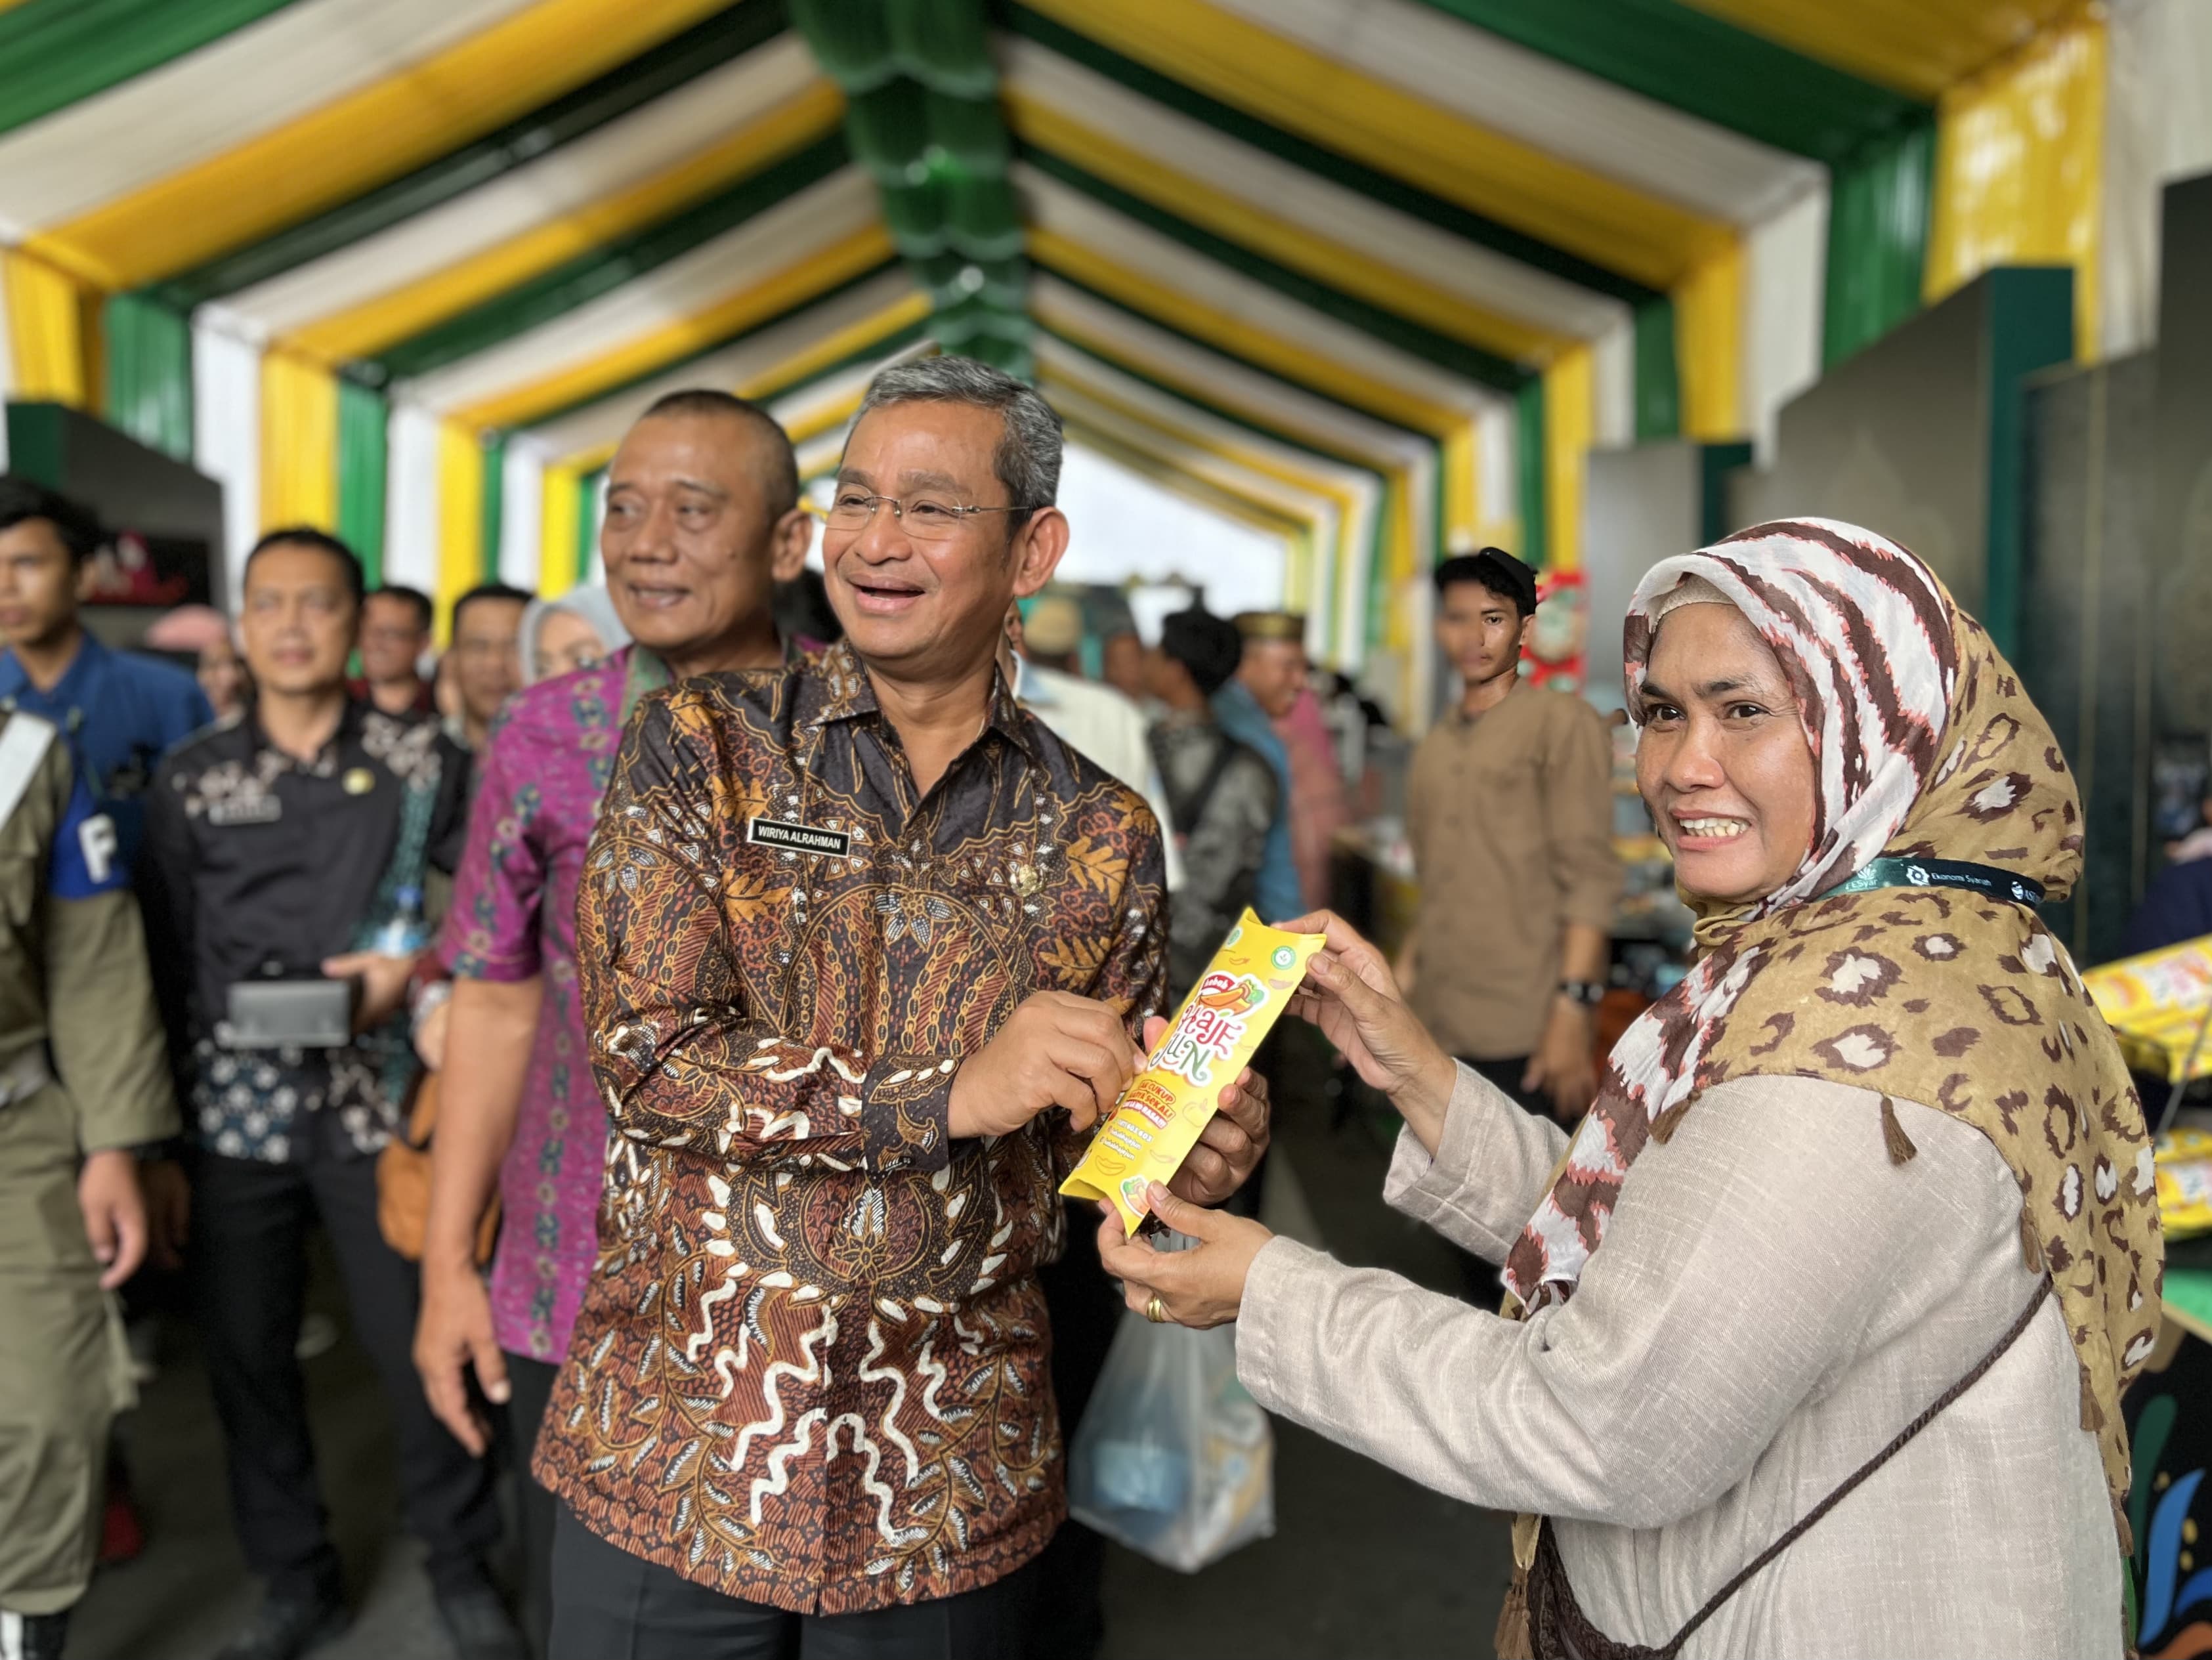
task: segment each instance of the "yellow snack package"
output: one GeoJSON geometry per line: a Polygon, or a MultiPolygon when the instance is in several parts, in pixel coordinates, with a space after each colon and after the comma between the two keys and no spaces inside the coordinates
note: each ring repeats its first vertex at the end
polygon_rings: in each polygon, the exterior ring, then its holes
{"type": "Polygon", "coordinates": [[[2212,1133],[2195,1127],[2175,1127],[2157,1139],[2154,1158],[2155,1188],[2163,1231],[2171,1237],[2181,1237],[2212,1231],[2212,1133]]]}
{"type": "Polygon", "coordinates": [[[1221,1091],[1237,1078],[1290,1000],[1325,937],[1268,928],[1247,908],[1184,1002],[1149,1063],[1130,1081],[1081,1161],[1060,1187],[1066,1196],[1112,1201],[1133,1237],[1145,1219],[1147,1183],[1166,1183],[1176,1174],[1217,1108],[1221,1091]]]}

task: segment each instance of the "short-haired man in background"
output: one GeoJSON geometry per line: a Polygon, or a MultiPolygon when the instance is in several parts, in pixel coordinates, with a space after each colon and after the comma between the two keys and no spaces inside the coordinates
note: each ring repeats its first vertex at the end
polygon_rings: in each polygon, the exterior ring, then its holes
{"type": "Polygon", "coordinates": [[[172,745],[212,721],[214,711],[191,676],[174,665],[108,648],[82,626],[79,581],[102,538],[100,526],[87,509],[22,478],[0,477],[0,705],[42,716],[59,728],[76,775],[90,792],[100,823],[113,829],[113,847],[90,850],[96,866],[113,858],[126,874],[134,869],[142,838],[146,793],[159,759],[172,745]]]}
{"type": "Polygon", "coordinates": [[[1166,712],[1152,728],[1151,744],[1168,796],[1171,834],[1182,848],[1185,883],[1173,894],[1170,957],[1171,999],[1179,999],[1194,985],[1229,930],[1255,898],[1269,833],[1280,800],[1277,776],[1265,757],[1224,731],[1213,711],[1212,697],[1237,672],[1242,646],[1237,628],[1230,621],[1194,607],[1165,617],[1160,643],[1146,656],[1147,690],[1166,712]]]}
{"type": "MultiPolygon", "coordinates": [[[[89,806],[69,830],[85,842],[76,850],[89,880],[105,888],[112,872],[126,887],[135,881],[143,841],[148,791],[161,758],[173,745],[215,721],[215,711],[194,677],[171,663],[108,648],[85,627],[81,614],[81,584],[104,536],[90,510],[29,480],[0,476],[0,710],[18,709],[53,723],[89,806]]],[[[173,1269],[188,1212],[180,1166],[173,1158],[149,1159],[142,1173],[154,1225],[154,1255],[157,1267],[173,1269]]],[[[126,1466],[118,1449],[109,1462],[110,1504],[122,1540],[143,1536],[126,1466]]],[[[104,1104],[87,1100],[82,1106],[97,1114],[104,1104]]]]}
{"type": "Polygon", "coordinates": [[[1233,619],[1243,642],[1237,672],[1212,698],[1221,729],[1262,756],[1277,774],[1279,792],[1255,895],[1255,905],[1264,921],[1279,922],[1304,914],[1306,907],[1293,853],[1291,831],[1292,778],[1289,752],[1273,724],[1278,714],[1290,709],[1304,668],[1303,643],[1285,651],[1281,635],[1289,619],[1281,612],[1246,612],[1233,619]]]}
{"type": "Polygon", "coordinates": [[[524,611],[533,596],[527,591],[501,582],[486,582],[469,590],[453,602],[449,646],[460,708],[458,724],[447,733],[473,754],[481,753],[500,708],[522,684],[520,629],[524,611]]]}
{"type": "MultiPolygon", "coordinates": [[[[1073,748],[1101,765],[1110,776],[1139,790],[1158,818],[1165,812],[1165,800],[1147,740],[1145,716],[1134,702],[1113,687],[1086,678],[1079,670],[1084,620],[1079,603],[1064,595],[1048,593],[1009,612],[1009,641],[1014,653],[1014,685],[1018,701],[1073,748]]],[[[1171,844],[1164,845],[1166,880],[1171,892],[1181,881],[1180,861],[1171,844]]]]}
{"type": "Polygon", "coordinates": [[[410,587],[387,584],[366,595],[362,603],[359,658],[363,673],[348,687],[351,696],[371,702],[388,714],[435,713],[434,686],[421,673],[421,662],[431,646],[434,612],[429,596],[410,587]]]}
{"type": "Polygon", "coordinates": [[[597,1252],[596,1221],[605,1159],[607,1113],[590,1066],[590,1042],[578,995],[575,924],[578,885],[622,728],[641,696],[678,678],[779,665],[785,656],[772,616],[773,587],[800,569],[811,537],[789,439],[763,410],[723,392],[692,389],[661,397],[629,431],[611,459],[600,542],[611,602],[633,641],[595,666],[532,685],[509,702],[483,757],[467,843],[440,947],[453,980],[447,1020],[415,1358],[434,1410],[472,1451],[489,1447],[466,1383],[471,1367],[489,1401],[506,1407],[503,1426],[520,1475],[517,1503],[525,1623],[540,1651],[550,1631],[554,1496],[527,1472],[532,1448],[597,1252]],[[495,1187],[503,1219],[488,1287],[475,1262],[478,1225],[495,1187]]]}
{"type": "Polygon", "coordinates": [[[1407,782],[1407,818],[1420,891],[1419,922],[1400,954],[1415,1010],[1442,1043],[1533,1112],[1549,1107],[1570,1124],[1586,1110],[1596,1090],[1593,1015],[1607,976],[1610,923],[1624,878],[1612,844],[1611,738],[1601,716],[1579,697],[1520,684],[1519,666],[1538,601],[1534,573],[1502,550],[1486,548],[1437,566],[1437,642],[1463,680],[1462,696],[1419,745],[1407,782]]]}
{"type": "Polygon", "coordinates": [[[501,1527],[489,1472],[451,1437],[427,1407],[409,1357],[417,1304],[417,1275],[379,1231],[375,1156],[396,1128],[408,1061],[396,1023],[421,945],[425,872],[453,868],[462,837],[469,760],[428,716],[392,715],[347,696],[344,675],[360,623],[361,567],[342,542],[303,527],[266,535],[245,562],[240,633],[258,694],[248,717],[179,745],[161,765],[149,807],[148,926],[156,942],[154,969],[186,1015],[169,1037],[197,1140],[190,1256],[200,1334],[225,1438],[234,1523],[249,1566],[266,1582],[266,1598],[224,1660],[291,1660],[344,1625],[340,1572],[318,1491],[298,1358],[309,1220],[320,1219],[343,1274],[353,1327],[378,1370],[395,1432],[398,1482],[409,1526],[428,1546],[426,1566],[441,1614],[465,1660],[520,1660],[521,1645],[484,1566],[501,1527]]]}
{"type": "Polygon", "coordinates": [[[628,730],[586,863],[577,929],[593,1060],[614,1125],[599,1259],[538,1446],[538,1469],[566,1505],[556,1527],[555,1660],[687,1660],[703,1653],[828,1652],[1012,1660],[1025,1645],[1035,1559],[1064,1517],[1063,1467],[1036,1267],[1060,1247],[1059,1180],[1137,1063],[1139,1026],[1162,998],[1164,903],[1158,829],[1139,796],[1069,749],[1016,703],[998,666],[1008,604],[1048,581],[1068,535],[1056,507],[1060,421],[1030,389],[980,362],[935,357],[879,373],[848,436],[822,548],[829,591],[847,638],[789,669],[694,680],[644,702],[628,730]]]}

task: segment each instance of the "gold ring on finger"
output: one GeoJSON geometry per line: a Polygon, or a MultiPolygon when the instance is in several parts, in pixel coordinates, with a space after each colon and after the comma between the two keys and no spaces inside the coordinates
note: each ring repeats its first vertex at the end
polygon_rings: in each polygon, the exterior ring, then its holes
{"type": "Polygon", "coordinates": [[[1146,1318],[1155,1323],[1167,1323],[1170,1320],[1170,1316],[1159,1295],[1154,1292],[1145,1305],[1144,1312],[1146,1318]]]}

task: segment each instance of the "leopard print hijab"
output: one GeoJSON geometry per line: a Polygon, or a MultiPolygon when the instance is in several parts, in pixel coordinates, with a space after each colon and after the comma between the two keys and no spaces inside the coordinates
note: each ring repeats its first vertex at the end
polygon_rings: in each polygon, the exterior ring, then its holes
{"type": "Polygon", "coordinates": [[[1602,1237],[1627,1168],[1651,1139],[1663,1142],[1703,1091],[1728,1079],[1765,1073],[1827,1078],[1879,1092],[1892,1159],[1914,1156],[1890,1098],[1909,1098],[1948,1113],[1989,1137],[2021,1183],[2022,1250],[2031,1269],[2048,1267],[2081,1366],[2082,1427],[2098,1436],[2124,1541],[2130,1460],[2118,1400],[2158,1335],[2162,1251],[2146,1123],[2118,1049],[2063,947],[2027,907],[1950,886],[1894,887],[1820,897],[1882,854],[1995,866],[2064,898],[2080,871],[2081,841],[2078,794],[2051,731],[1988,636],[1913,554],[1865,530],[1830,520],[1766,523],[1656,567],[1639,585],[1628,611],[1625,648],[1631,708],[1637,707],[1656,621],[1681,583],[1701,581],[1750,619],[1786,670],[1816,763],[1816,813],[1811,850],[1782,888],[1751,906],[1697,906],[1699,960],[1686,979],[1632,1025],[1611,1053],[1599,1098],[1578,1129],[1558,1177],[1510,1255],[1504,1278],[1526,1305],[1565,1298],[1602,1237]]]}

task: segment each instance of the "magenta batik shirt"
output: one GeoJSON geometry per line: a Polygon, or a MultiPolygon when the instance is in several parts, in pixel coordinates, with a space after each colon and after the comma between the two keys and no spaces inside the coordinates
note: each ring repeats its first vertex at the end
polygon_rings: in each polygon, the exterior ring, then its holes
{"type": "MultiPolygon", "coordinates": [[[[496,1339],[504,1350],[550,1364],[562,1359],[594,1256],[607,1119],[593,1079],[578,996],[574,920],[582,861],[620,739],[635,650],[624,648],[598,666],[532,684],[507,703],[481,758],[465,855],[441,939],[441,955],[453,976],[510,983],[543,976],[544,997],[513,1144],[501,1169],[500,1190],[503,1216],[489,1287],[496,1339]]],[[[638,656],[635,677],[644,690],[666,683],[655,658],[638,656]]]]}

